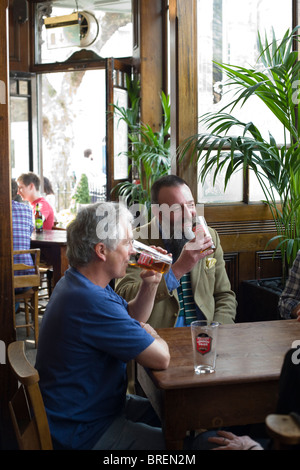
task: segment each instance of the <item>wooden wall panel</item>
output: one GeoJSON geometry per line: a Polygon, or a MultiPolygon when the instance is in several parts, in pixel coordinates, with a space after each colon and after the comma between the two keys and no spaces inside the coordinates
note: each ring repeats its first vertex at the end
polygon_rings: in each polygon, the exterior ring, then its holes
{"type": "Polygon", "coordinates": [[[29,21],[24,17],[19,19],[14,10],[14,0],[9,0],[9,47],[10,69],[11,71],[28,72],[29,70],[29,21]]]}
{"type": "Polygon", "coordinates": [[[197,194],[197,173],[192,166],[189,165],[188,156],[184,162],[179,164],[176,160],[176,150],[178,146],[186,138],[194,134],[198,131],[198,86],[197,63],[197,47],[196,32],[197,4],[196,0],[169,0],[170,27],[170,54],[171,70],[170,74],[171,90],[171,144],[172,166],[172,173],[177,174],[182,177],[188,182],[193,194],[197,194]]]}
{"type": "Polygon", "coordinates": [[[139,23],[139,67],[141,83],[141,121],[146,124],[150,125],[154,131],[158,131],[161,123],[162,112],[160,96],[163,86],[163,79],[162,75],[163,67],[163,46],[162,9],[161,0],[140,0],[139,9],[140,14],[139,23]]]}
{"type": "Polygon", "coordinates": [[[218,232],[224,253],[225,262],[231,285],[237,296],[238,304],[238,318],[243,317],[243,310],[247,304],[247,300],[245,297],[248,293],[243,285],[243,281],[252,280],[256,280],[274,277],[281,277],[282,273],[281,256],[279,252],[274,255],[274,250],[276,242],[269,243],[270,239],[276,235],[276,228],[268,207],[263,204],[253,204],[249,205],[243,204],[224,205],[221,204],[217,205],[206,205],[204,208],[204,214],[208,224],[218,232]],[[232,259],[232,252],[238,254],[232,259]]]}
{"type": "MultiPolygon", "coordinates": [[[[6,347],[11,342],[15,340],[15,332],[13,324],[14,300],[12,276],[12,226],[11,203],[11,185],[9,127],[9,81],[8,74],[9,70],[8,55],[8,5],[5,0],[0,3],[0,114],[0,225],[0,267],[0,339],[6,347]]],[[[4,359],[4,363],[0,364],[0,447],[5,449],[10,436],[10,422],[8,412],[8,401],[11,397],[16,387],[16,382],[13,377],[5,360],[1,355],[2,362],[4,359]]]]}
{"type": "Polygon", "coordinates": [[[224,253],[224,257],[226,268],[227,273],[231,284],[232,289],[236,292],[238,291],[239,269],[239,255],[238,251],[233,253],[224,253]]]}
{"type": "Polygon", "coordinates": [[[255,279],[263,279],[275,277],[278,277],[282,275],[282,258],[280,252],[275,253],[271,250],[266,250],[264,251],[257,251],[255,254],[255,267],[256,271],[255,275],[255,279]]]}

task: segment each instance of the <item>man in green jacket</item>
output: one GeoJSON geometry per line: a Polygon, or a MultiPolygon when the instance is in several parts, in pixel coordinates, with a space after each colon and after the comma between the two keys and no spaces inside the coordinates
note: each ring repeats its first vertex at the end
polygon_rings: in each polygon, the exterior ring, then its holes
{"type": "MultiPolygon", "coordinates": [[[[159,246],[164,248],[173,255],[173,263],[171,269],[164,274],[158,288],[153,309],[148,322],[154,328],[161,328],[177,326],[188,326],[194,319],[205,319],[222,323],[233,323],[236,315],[236,297],[231,288],[225,267],[223,252],[217,232],[209,227],[210,236],[197,235],[193,240],[186,237],[187,228],[191,228],[193,218],[196,214],[196,206],[190,189],[184,180],[174,175],[167,175],[155,182],[151,190],[153,218],[150,223],[135,230],[134,238],[145,244],[159,246]],[[215,250],[211,249],[212,241],[215,246],[215,250]]],[[[128,266],[126,276],[116,282],[116,292],[128,301],[136,296],[141,282],[138,268],[128,266]]]]}

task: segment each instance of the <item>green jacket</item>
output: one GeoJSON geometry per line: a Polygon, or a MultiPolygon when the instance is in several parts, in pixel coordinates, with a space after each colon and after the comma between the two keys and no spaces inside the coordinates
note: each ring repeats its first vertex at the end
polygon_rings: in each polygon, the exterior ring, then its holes
{"type": "MultiPolygon", "coordinates": [[[[231,289],[230,283],[226,271],[223,256],[223,252],[217,232],[213,229],[209,228],[213,240],[216,247],[216,252],[212,255],[216,260],[215,265],[208,267],[215,262],[209,262],[208,258],[201,259],[191,271],[191,283],[195,302],[209,321],[213,320],[222,323],[233,323],[236,315],[236,298],[234,293],[231,289]]],[[[164,277],[162,275],[162,279],[158,287],[154,307],[148,322],[153,328],[163,328],[172,327],[175,325],[179,312],[179,303],[177,290],[168,291],[164,277]]],[[[128,266],[126,277],[116,280],[116,284],[115,289],[118,294],[128,301],[134,298],[138,291],[141,280],[139,268],[128,266]]],[[[164,248],[163,242],[161,238],[155,238],[158,233],[156,220],[154,217],[150,223],[134,231],[134,237],[144,244],[159,246],[164,248]]]]}

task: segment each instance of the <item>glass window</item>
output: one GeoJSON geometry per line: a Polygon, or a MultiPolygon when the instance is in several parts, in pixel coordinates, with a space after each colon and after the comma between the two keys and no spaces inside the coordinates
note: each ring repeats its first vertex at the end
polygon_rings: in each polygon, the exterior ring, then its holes
{"type": "Polygon", "coordinates": [[[36,110],[35,106],[36,98],[36,84],[34,76],[30,74],[13,72],[10,75],[10,143],[11,165],[11,172],[12,178],[16,178],[22,173],[36,168],[37,162],[37,134],[32,132],[32,124],[36,119],[36,110]]]}
{"type": "MultiPolygon", "coordinates": [[[[282,0],[249,0],[245,3],[238,0],[198,0],[198,102],[199,116],[209,112],[216,112],[233,99],[234,90],[223,92],[223,83],[224,77],[221,71],[214,65],[213,61],[242,66],[255,66],[258,58],[257,39],[258,32],[271,38],[273,27],[276,35],[279,39],[292,25],[292,0],[286,0],[283,4],[282,0]]],[[[270,128],[278,143],[280,141],[282,129],[270,112],[258,98],[253,98],[244,107],[235,109],[232,115],[246,122],[252,121],[260,130],[263,136],[267,138],[270,128]]],[[[230,202],[243,201],[243,175],[240,171],[229,183],[228,190],[224,193],[223,177],[219,177],[215,186],[212,185],[212,178],[207,178],[204,184],[199,184],[199,200],[204,203],[215,202],[230,202]]],[[[254,177],[250,171],[249,199],[254,202],[263,199],[263,195],[254,177]]],[[[207,132],[207,129],[199,127],[199,132],[207,132]]]]}
{"type": "Polygon", "coordinates": [[[76,9],[70,6],[70,2],[62,1],[38,3],[36,7],[36,39],[35,62],[39,64],[63,62],[71,58],[76,58],[76,54],[84,49],[91,53],[90,58],[125,57],[131,57],[133,48],[132,25],[131,0],[112,0],[108,2],[96,2],[96,6],[91,9],[76,9]]]}
{"type": "Polygon", "coordinates": [[[40,91],[42,99],[41,105],[42,134],[43,175],[49,179],[55,193],[57,218],[63,227],[71,215],[65,211],[75,209],[75,201],[73,197],[83,174],[87,176],[89,193],[91,197],[91,202],[106,199],[106,155],[105,151],[106,133],[106,75],[105,70],[82,70],[73,72],[64,72],[44,74],[40,76],[40,91]]]}
{"type": "Polygon", "coordinates": [[[11,143],[11,164],[12,178],[18,178],[21,173],[29,171],[30,162],[29,157],[29,103],[27,98],[11,96],[10,101],[10,121],[11,143]]]}
{"type": "Polygon", "coordinates": [[[19,80],[19,94],[22,95],[27,95],[29,94],[28,87],[29,83],[27,82],[29,81],[19,80]]]}

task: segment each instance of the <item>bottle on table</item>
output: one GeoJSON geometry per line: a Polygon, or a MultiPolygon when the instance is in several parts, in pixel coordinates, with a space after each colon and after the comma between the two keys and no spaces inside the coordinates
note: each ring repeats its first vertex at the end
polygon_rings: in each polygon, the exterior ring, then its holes
{"type": "Polygon", "coordinates": [[[39,233],[43,231],[43,223],[42,214],[40,210],[39,204],[36,204],[35,215],[35,230],[38,234],[39,233]]]}

